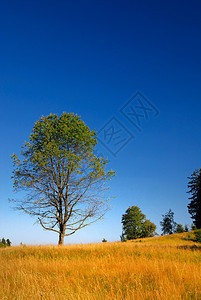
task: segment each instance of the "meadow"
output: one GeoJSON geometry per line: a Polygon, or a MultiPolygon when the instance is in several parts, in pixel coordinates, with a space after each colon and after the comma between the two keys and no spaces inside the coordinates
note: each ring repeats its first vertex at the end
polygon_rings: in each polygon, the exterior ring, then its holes
{"type": "Polygon", "coordinates": [[[13,299],[48,299],[52,300],[61,299],[77,299],[81,300],[92,299],[191,299],[201,299],[201,244],[197,244],[190,240],[190,233],[183,233],[160,237],[149,238],[124,242],[104,243],[83,245],[51,246],[25,246],[0,248],[0,300],[13,299]]]}

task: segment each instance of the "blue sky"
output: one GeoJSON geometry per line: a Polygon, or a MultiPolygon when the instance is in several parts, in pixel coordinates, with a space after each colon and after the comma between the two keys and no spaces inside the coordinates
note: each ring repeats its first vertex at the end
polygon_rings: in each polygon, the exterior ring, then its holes
{"type": "Polygon", "coordinates": [[[74,236],[66,237],[65,243],[77,243],[100,242],[104,236],[108,241],[118,240],[121,233],[121,218],[128,206],[138,205],[146,216],[157,225],[157,230],[160,234],[161,216],[171,208],[174,212],[176,223],[192,224],[187,209],[188,200],[187,187],[188,178],[196,168],[201,168],[201,140],[200,136],[201,122],[200,114],[201,106],[201,5],[200,1],[47,1],[10,1],[1,3],[0,18],[0,117],[1,137],[0,158],[1,162],[0,175],[0,237],[9,238],[16,245],[21,242],[27,244],[57,244],[57,234],[44,231],[39,225],[33,225],[35,220],[11,209],[8,199],[14,197],[11,178],[12,166],[10,154],[20,154],[20,147],[29,136],[34,123],[43,115],[54,113],[60,114],[64,111],[77,113],[91,129],[100,130],[100,138],[105,145],[102,135],[106,126],[115,120],[122,126],[124,137],[135,136],[114,156],[100,142],[97,150],[110,159],[109,167],[117,171],[117,176],[111,183],[111,194],[117,198],[111,199],[111,209],[101,221],[77,232],[74,236]],[[149,111],[148,118],[140,117],[141,132],[135,126],[136,121],[132,123],[120,111],[138,91],[144,96],[146,105],[152,104],[159,113],[155,116],[153,111],[149,111]]]}

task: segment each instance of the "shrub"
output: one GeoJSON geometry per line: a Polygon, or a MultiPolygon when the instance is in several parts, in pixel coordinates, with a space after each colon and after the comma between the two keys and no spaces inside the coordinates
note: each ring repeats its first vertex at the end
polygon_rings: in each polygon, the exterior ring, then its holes
{"type": "Polygon", "coordinates": [[[195,225],[193,223],[191,226],[191,230],[196,230],[197,229],[195,225]]]}
{"type": "Polygon", "coordinates": [[[197,230],[195,232],[195,241],[199,243],[201,243],[201,229],[197,230]]]}
{"type": "Polygon", "coordinates": [[[185,230],[182,224],[177,224],[176,227],[176,233],[183,233],[185,230]]]}

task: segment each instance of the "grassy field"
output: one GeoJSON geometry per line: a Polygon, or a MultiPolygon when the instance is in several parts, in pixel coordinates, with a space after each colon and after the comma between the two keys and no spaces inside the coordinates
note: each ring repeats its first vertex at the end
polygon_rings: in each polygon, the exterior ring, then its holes
{"type": "Polygon", "coordinates": [[[188,239],[189,233],[177,234],[165,237],[149,238],[135,241],[84,245],[73,245],[60,247],[54,246],[31,246],[9,247],[0,249],[0,299],[91,299],[195,299],[201,299],[201,244],[197,244],[188,239]]]}

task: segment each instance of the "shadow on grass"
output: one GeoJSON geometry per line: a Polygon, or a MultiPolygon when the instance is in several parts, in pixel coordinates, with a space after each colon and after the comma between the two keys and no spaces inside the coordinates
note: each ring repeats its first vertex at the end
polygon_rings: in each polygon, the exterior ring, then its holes
{"type": "Polygon", "coordinates": [[[186,250],[198,251],[201,251],[201,245],[197,246],[197,245],[188,246],[190,245],[186,245],[182,246],[179,246],[176,248],[186,250]]]}

